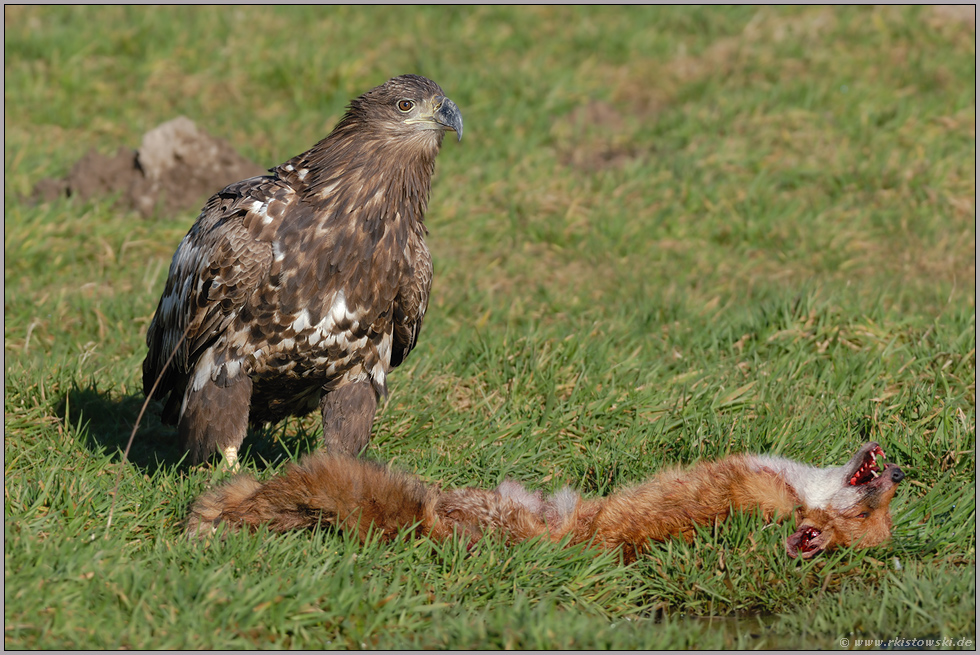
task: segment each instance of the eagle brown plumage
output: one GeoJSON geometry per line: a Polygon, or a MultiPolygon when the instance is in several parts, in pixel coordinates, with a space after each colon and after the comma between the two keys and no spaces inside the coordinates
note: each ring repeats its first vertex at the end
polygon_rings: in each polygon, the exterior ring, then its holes
{"type": "Polygon", "coordinates": [[[271,174],[234,183],[210,198],[173,257],[163,294],[147,334],[148,353],[143,363],[144,393],[166,400],[162,419],[178,425],[178,437],[194,464],[220,450],[233,466],[248,426],[304,415],[321,406],[326,448],[356,454],[368,443],[379,398],[387,394],[386,375],[401,363],[415,346],[427,305],[432,276],[431,258],[424,242],[424,220],[435,163],[445,132],[452,129],[461,139],[464,123],[457,107],[435,82],[416,75],[401,75],[355,99],[333,131],[311,149],[270,170],[271,174]]]}

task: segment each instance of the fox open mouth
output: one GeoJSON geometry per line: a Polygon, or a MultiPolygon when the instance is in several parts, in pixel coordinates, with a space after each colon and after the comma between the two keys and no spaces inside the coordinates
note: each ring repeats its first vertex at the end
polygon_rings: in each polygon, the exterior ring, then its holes
{"type": "Polygon", "coordinates": [[[869,449],[862,462],[847,483],[852,486],[858,486],[867,484],[878,478],[882,470],[878,465],[877,460],[879,457],[884,459],[884,453],[880,446],[875,445],[874,447],[869,449]]]}
{"type": "Polygon", "coordinates": [[[800,532],[798,546],[798,551],[805,557],[819,552],[822,548],[813,542],[822,532],[814,527],[806,527],[800,532]]]}

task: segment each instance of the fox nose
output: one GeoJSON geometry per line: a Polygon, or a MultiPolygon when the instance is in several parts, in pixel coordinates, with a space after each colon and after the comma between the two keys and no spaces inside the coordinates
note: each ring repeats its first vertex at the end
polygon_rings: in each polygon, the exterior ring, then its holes
{"type": "Polygon", "coordinates": [[[899,483],[905,476],[904,472],[899,468],[895,467],[892,471],[890,476],[892,481],[895,483],[899,483]]]}

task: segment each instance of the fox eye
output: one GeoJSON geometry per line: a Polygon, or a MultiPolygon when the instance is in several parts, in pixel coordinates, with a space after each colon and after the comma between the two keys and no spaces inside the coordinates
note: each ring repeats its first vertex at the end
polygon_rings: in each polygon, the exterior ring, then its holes
{"type": "Polygon", "coordinates": [[[867,518],[869,514],[866,512],[862,512],[855,517],[861,519],[865,519],[867,518]]]}
{"type": "Polygon", "coordinates": [[[414,106],[414,102],[410,100],[406,99],[401,99],[403,100],[398,101],[397,106],[400,111],[404,113],[410,111],[414,106]]]}

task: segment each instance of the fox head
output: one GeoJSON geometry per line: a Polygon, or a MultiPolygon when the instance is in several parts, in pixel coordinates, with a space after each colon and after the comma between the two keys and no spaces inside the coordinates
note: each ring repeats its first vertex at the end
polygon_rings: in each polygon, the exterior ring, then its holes
{"type": "Polygon", "coordinates": [[[847,464],[833,471],[840,474],[840,488],[833,493],[826,505],[801,508],[796,531],[785,541],[788,555],[810,558],[819,553],[840,546],[868,547],[877,545],[890,538],[891,528],[889,505],[904,474],[897,465],[883,462],[884,453],[879,444],[872,442],[863,446],[847,464]]]}

